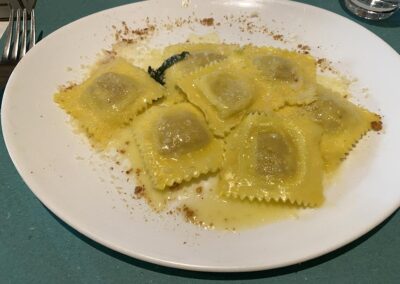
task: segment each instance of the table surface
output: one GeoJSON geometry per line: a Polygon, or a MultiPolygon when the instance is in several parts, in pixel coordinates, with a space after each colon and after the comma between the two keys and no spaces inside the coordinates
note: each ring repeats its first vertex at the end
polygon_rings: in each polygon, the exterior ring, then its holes
{"type": "MultiPolygon", "coordinates": [[[[0,283],[99,283],[117,283],[132,282],[136,283],[170,282],[179,283],[212,282],[223,280],[239,282],[287,283],[296,282],[319,283],[400,283],[400,213],[395,213],[378,227],[354,242],[325,256],[301,264],[279,269],[250,273],[226,274],[200,273],[167,268],[147,263],[122,255],[100,245],[80,234],[55,216],[43,206],[24,183],[12,163],[5,147],[3,139],[0,139],[0,283]]],[[[39,36],[43,37],[66,24],[89,14],[108,8],[132,2],[127,0],[72,0],[68,1],[56,0],[39,0],[36,7],[37,29],[39,36]]],[[[384,22],[373,23],[355,19],[344,10],[342,1],[307,0],[303,2],[324,8],[354,20],[378,35],[400,53],[400,12],[384,22]]],[[[0,90],[0,100],[4,91],[0,90]]]]}

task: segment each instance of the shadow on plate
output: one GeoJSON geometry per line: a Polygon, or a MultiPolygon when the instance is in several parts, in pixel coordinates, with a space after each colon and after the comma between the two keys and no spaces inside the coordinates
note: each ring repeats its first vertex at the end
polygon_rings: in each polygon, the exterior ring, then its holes
{"type": "Polygon", "coordinates": [[[94,241],[83,235],[65,223],[46,208],[51,215],[65,228],[77,237],[89,245],[108,255],[126,263],[133,265],[140,268],[163,274],[197,279],[216,280],[246,280],[264,278],[273,277],[301,271],[327,262],[355,248],[367,240],[375,234],[389,222],[392,217],[396,214],[397,210],[389,217],[379,225],[364,235],[352,242],[334,251],[314,259],[309,260],[305,262],[293,265],[275,269],[254,272],[226,273],[200,272],[184,270],[166,267],[150,263],[133,258],[112,250],[94,241]]]}
{"type": "Polygon", "coordinates": [[[364,19],[355,15],[347,9],[345,5],[344,0],[339,0],[340,5],[344,12],[352,19],[362,23],[379,27],[391,28],[395,28],[400,27],[400,11],[398,11],[390,17],[388,19],[375,21],[374,20],[370,20],[364,19]]]}

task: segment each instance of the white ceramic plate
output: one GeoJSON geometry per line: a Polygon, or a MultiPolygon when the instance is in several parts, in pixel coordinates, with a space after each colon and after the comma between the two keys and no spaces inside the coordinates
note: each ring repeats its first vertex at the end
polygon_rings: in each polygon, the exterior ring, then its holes
{"type": "MultiPolygon", "coordinates": [[[[400,59],[398,54],[383,41],[362,27],[338,15],[310,6],[293,2],[235,0],[223,1],[159,1],[138,3],[104,11],[82,19],[64,27],[42,40],[19,64],[12,75],[5,91],[2,108],[2,125],[7,148],[20,174],[37,197],[54,213],[74,228],[103,245],[136,258],[163,265],[186,269],[206,271],[249,271],[280,267],[304,261],[329,252],[356,239],[380,223],[400,206],[400,182],[397,165],[399,156],[400,134],[399,97],[394,94],[399,90],[400,59]],[[133,27],[143,27],[146,16],[160,20],[186,18],[191,15],[200,18],[212,16],[222,24],[214,28],[223,40],[242,43],[273,44],[279,46],[295,47],[299,42],[308,44],[316,56],[329,58],[339,70],[359,80],[353,85],[355,99],[384,116],[384,133],[364,139],[343,166],[335,181],[326,191],[327,200],[322,209],[305,211],[299,219],[283,221],[236,233],[204,230],[171,217],[154,214],[140,201],[124,201],[114,188],[121,186],[120,191],[131,192],[134,184],[127,183],[117,173],[110,183],[110,165],[91,151],[84,139],[73,132],[65,113],[53,103],[53,95],[59,85],[69,80],[80,79],[81,73],[68,71],[68,66],[78,70],[80,65],[93,62],[97,53],[103,48],[109,48],[113,40],[111,25],[119,25],[123,20],[133,27]],[[225,15],[232,15],[236,18],[243,14],[252,16],[256,25],[264,25],[285,35],[287,42],[274,41],[270,36],[258,33],[241,32],[236,21],[223,19],[225,15]],[[369,96],[359,91],[365,87],[369,89],[369,96]]],[[[183,40],[191,33],[203,34],[214,30],[197,22],[169,32],[161,30],[150,44],[163,45],[183,40]]]]}

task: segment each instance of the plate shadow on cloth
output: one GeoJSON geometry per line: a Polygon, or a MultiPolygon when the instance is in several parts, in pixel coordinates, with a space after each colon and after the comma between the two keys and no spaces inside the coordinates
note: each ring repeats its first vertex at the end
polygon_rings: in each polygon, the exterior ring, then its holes
{"type": "Polygon", "coordinates": [[[301,263],[279,268],[261,271],[249,272],[226,273],[204,272],[192,271],[166,267],[150,263],[140,260],[134,258],[112,250],[94,241],[80,233],[71,227],[60,219],[50,211],[42,204],[49,213],[54,217],[57,222],[74,235],[87,244],[108,255],[121,261],[140,268],[163,274],[197,279],[212,280],[247,280],[274,277],[302,271],[329,261],[350,251],[369,239],[384,227],[393,217],[396,214],[397,210],[379,225],[364,235],[350,243],[334,251],[316,258],[301,263]]]}

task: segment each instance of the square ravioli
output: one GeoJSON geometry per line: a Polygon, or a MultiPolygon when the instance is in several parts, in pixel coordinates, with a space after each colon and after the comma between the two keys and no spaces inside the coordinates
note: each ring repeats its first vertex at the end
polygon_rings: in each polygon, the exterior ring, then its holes
{"type": "Polygon", "coordinates": [[[295,203],[299,205],[310,206],[317,206],[323,203],[323,169],[321,155],[319,151],[319,146],[321,131],[318,126],[301,118],[294,120],[272,113],[266,114],[250,114],[242,122],[226,139],[226,146],[224,156],[224,164],[220,174],[219,189],[223,195],[236,198],[263,201],[279,201],[295,203]]]}
{"type": "Polygon", "coordinates": [[[161,190],[184,181],[188,181],[201,175],[217,171],[221,168],[222,162],[223,143],[221,140],[214,138],[206,123],[202,113],[189,103],[180,103],[168,107],[162,105],[153,107],[140,116],[134,124],[134,132],[136,141],[147,172],[149,174],[155,188],[161,190]]]}
{"type": "Polygon", "coordinates": [[[380,124],[380,116],[354,104],[339,94],[332,91],[321,86],[317,87],[317,100],[309,105],[298,107],[285,107],[280,112],[294,117],[305,116],[323,129],[321,144],[321,151],[324,162],[325,171],[330,172],[336,169],[345,158],[346,156],[364,135],[373,128],[373,124],[380,124]]]}
{"type": "Polygon", "coordinates": [[[217,62],[226,59],[232,54],[234,50],[238,49],[237,45],[220,44],[202,43],[189,43],[187,44],[179,44],[170,46],[164,49],[163,56],[164,60],[174,55],[184,52],[189,52],[189,55],[183,60],[175,64],[166,71],[166,83],[174,85],[184,77],[200,68],[208,65],[213,62],[217,62]]]}
{"type": "Polygon", "coordinates": [[[73,117],[77,120],[79,125],[92,139],[102,145],[107,144],[114,131],[127,126],[133,120],[136,115],[154,101],[160,98],[164,95],[164,88],[157,83],[143,70],[134,66],[122,59],[117,58],[105,63],[98,65],[84,82],[55,94],[54,100],[73,117]]]}
{"type": "Polygon", "coordinates": [[[283,101],[274,99],[270,97],[263,84],[255,80],[255,74],[253,69],[247,65],[239,57],[233,56],[230,58],[220,62],[211,64],[195,72],[178,82],[178,85],[186,95],[189,101],[200,108],[204,113],[211,130],[218,136],[223,137],[233,128],[240,123],[243,117],[253,105],[262,105],[264,110],[271,110],[279,108],[283,105],[283,101]]]}
{"type": "MultiPolygon", "coordinates": [[[[272,96],[281,97],[287,105],[301,105],[310,103],[315,100],[316,92],[316,61],[312,56],[297,53],[297,52],[268,47],[257,47],[249,45],[243,48],[243,56],[250,66],[253,66],[258,72],[257,78],[265,83],[268,87],[268,91],[272,96]]],[[[256,104],[255,110],[262,110],[256,104]]]]}

